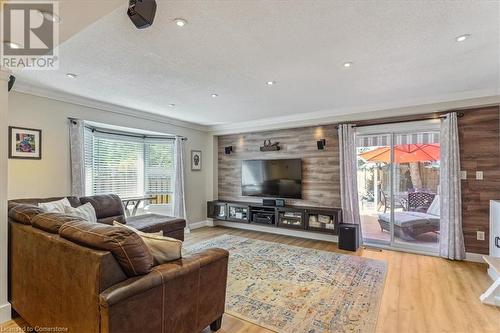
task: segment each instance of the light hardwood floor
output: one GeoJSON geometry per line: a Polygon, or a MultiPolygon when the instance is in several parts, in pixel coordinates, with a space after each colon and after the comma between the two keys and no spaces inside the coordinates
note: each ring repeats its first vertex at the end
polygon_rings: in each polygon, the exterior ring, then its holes
{"type": "MultiPolygon", "coordinates": [[[[467,262],[455,262],[438,258],[385,250],[381,251],[368,249],[361,249],[354,253],[339,250],[334,243],[296,238],[250,231],[219,227],[211,228],[207,227],[195,230],[187,237],[185,244],[189,245],[224,234],[229,234],[292,245],[361,256],[369,258],[385,260],[388,264],[388,271],[377,326],[377,333],[396,333],[425,332],[429,333],[448,332],[483,332],[500,333],[500,308],[480,304],[479,295],[492,283],[486,273],[486,265],[467,262]]],[[[222,328],[218,333],[266,333],[270,331],[229,315],[225,315],[222,328]]],[[[27,324],[20,319],[0,325],[0,332],[4,332],[8,329],[25,326],[27,324]]],[[[209,333],[208,329],[202,333],[209,333]]]]}

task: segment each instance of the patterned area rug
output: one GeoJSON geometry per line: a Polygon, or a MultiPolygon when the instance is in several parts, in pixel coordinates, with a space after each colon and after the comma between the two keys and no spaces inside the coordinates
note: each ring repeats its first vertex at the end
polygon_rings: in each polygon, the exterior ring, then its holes
{"type": "Polygon", "coordinates": [[[214,247],[224,248],[230,251],[228,282],[226,302],[226,312],[232,315],[277,332],[289,333],[300,332],[314,333],[325,332],[374,332],[384,285],[386,270],[386,263],[382,261],[304,248],[228,235],[224,235],[213,239],[187,247],[186,251],[191,252],[214,247]]]}

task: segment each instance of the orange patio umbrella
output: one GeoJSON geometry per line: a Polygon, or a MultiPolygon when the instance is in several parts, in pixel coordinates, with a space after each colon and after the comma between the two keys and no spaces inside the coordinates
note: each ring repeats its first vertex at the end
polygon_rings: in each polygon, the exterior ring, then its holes
{"type": "MultiPolygon", "coordinates": [[[[429,161],[431,162],[440,160],[440,148],[439,144],[403,144],[394,146],[394,162],[399,164],[404,163],[429,161]]],[[[385,146],[368,151],[358,155],[367,162],[382,162],[389,163],[391,160],[391,151],[390,147],[385,146]]]]}

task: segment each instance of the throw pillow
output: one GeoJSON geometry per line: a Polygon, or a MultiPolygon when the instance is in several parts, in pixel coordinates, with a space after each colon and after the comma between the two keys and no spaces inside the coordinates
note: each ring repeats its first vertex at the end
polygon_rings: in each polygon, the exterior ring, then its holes
{"type": "Polygon", "coordinates": [[[118,228],[113,226],[100,223],[93,223],[85,221],[70,221],[62,225],[59,230],[59,234],[61,237],[81,245],[100,250],[106,250],[112,253],[126,274],[130,277],[149,273],[153,265],[153,258],[148,248],[140,236],[136,233],[126,228],[118,228]]]}
{"type": "Polygon", "coordinates": [[[42,208],[44,211],[49,212],[65,213],[65,207],[72,207],[68,199],[67,198],[63,198],[63,199],[55,201],[48,202],[42,203],[38,203],[38,207],[42,208]]]}
{"type": "Polygon", "coordinates": [[[82,218],[87,221],[96,223],[97,221],[96,212],[94,208],[90,203],[86,203],[86,204],[80,206],[76,208],[72,207],[64,207],[65,212],[66,214],[82,218]]]}
{"type": "Polygon", "coordinates": [[[131,230],[138,234],[142,239],[148,248],[152,255],[154,260],[154,265],[160,265],[172,261],[182,258],[182,241],[172,238],[163,236],[163,232],[161,231],[157,233],[145,233],[138,230],[129,226],[122,224],[118,222],[114,221],[113,224],[115,226],[126,228],[131,230]]]}

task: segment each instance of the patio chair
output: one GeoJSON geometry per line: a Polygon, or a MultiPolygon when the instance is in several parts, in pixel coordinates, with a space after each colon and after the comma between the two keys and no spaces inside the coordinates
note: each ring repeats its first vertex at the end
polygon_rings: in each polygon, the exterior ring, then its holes
{"type": "Polygon", "coordinates": [[[388,208],[390,209],[391,207],[391,201],[388,196],[385,192],[384,190],[380,189],[380,202],[378,206],[377,210],[381,210],[380,209],[383,204],[384,210],[384,212],[385,214],[388,208]]]}
{"type": "MultiPolygon", "coordinates": [[[[391,202],[390,198],[386,193],[385,191],[381,189],[380,192],[380,202],[377,208],[379,211],[382,205],[384,206],[384,213],[386,213],[387,209],[391,209],[391,202]]],[[[407,203],[403,200],[405,199],[396,199],[395,197],[394,204],[395,204],[395,208],[403,208],[403,210],[407,210],[407,203]]]]}
{"type": "MultiPolygon", "coordinates": [[[[423,212],[421,207],[417,210],[411,211],[394,212],[394,232],[395,236],[404,240],[411,241],[415,240],[415,238],[422,234],[429,232],[435,232],[439,231],[440,223],[440,210],[439,195],[434,195],[433,199],[430,205],[423,212]]],[[[391,218],[390,213],[382,213],[377,217],[382,231],[386,231],[390,232],[390,228],[391,218]]]]}
{"type": "Polygon", "coordinates": [[[426,212],[432,203],[436,195],[436,194],[424,191],[419,191],[415,192],[412,192],[408,193],[408,211],[415,211],[426,212]]]}

